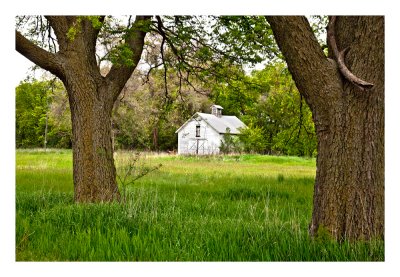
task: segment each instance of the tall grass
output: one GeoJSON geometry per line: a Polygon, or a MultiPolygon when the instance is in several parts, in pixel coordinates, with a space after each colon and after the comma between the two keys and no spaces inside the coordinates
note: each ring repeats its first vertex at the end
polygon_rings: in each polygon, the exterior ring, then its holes
{"type": "MultiPolygon", "coordinates": [[[[367,261],[384,260],[384,243],[380,241],[352,243],[345,242],[340,244],[327,240],[312,241],[308,235],[308,224],[311,217],[312,195],[315,170],[315,160],[290,157],[273,157],[250,155],[241,156],[194,157],[143,155],[141,162],[150,167],[162,163],[161,169],[150,173],[126,188],[127,201],[120,204],[75,204],[73,200],[71,151],[44,152],[17,151],[16,238],[17,260],[64,261],[338,261],[367,261]]],[[[118,168],[123,167],[131,153],[119,152],[115,157],[118,168]]]]}

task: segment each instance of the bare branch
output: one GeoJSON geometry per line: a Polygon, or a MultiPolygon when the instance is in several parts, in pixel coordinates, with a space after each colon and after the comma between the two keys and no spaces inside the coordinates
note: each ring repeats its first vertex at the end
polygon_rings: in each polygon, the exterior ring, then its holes
{"type": "MultiPolygon", "coordinates": [[[[164,52],[164,46],[166,37],[164,36],[162,36],[162,40],[160,48],[161,57],[164,64],[164,83],[165,93],[165,97],[168,98],[168,90],[167,75],[168,69],[167,64],[163,61],[165,61],[164,52]]],[[[157,19],[160,23],[161,21],[158,15],[157,18],[157,19]]],[[[160,28],[161,30],[161,27],[160,28]]]]}
{"type": "Polygon", "coordinates": [[[358,87],[362,90],[370,89],[375,85],[365,81],[354,75],[347,67],[345,63],[345,54],[349,51],[350,47],[346,47],[346,48],[339,52],[336,42],[335,33],[335,28],[336,16],[331,16],[329,21],[327,33],[328,40],[332,48],[333,53],[336,60],[338,64],[339,69],[343,76],[350,82],[358,87]]]}
{"type": "Polygon", "coordinates": [[[17,20],[16,27],[18,28],[24,24],[27,19],[27,16],[17,16],[18,22],[17,20]]]}
{"type": "Polygon", "coordinates": [[[161,19],[160,16],[156,16],[157,22],[157,29],[159,32],[159,33],[168,44],[175,55],[180,61],[185,62],[185,61],[182,56],[181,56],[173,43],[172,44],[164,30],[168,30],[163,24],[161,19]]]}
{"type": "Polygon", "coordinates": [[[53,48],[53,51],[51,52],[55,53],[57,52],[57,48],[56,39],[54,38],[53,37],[51,33],[52,33],[52,29],[51,28],[50,23],[51,22],[47,21],[46,27],[48,34],[48,40],[49,50],[51,51],[52,49],[50,45],[52,44],[53,48]]]}

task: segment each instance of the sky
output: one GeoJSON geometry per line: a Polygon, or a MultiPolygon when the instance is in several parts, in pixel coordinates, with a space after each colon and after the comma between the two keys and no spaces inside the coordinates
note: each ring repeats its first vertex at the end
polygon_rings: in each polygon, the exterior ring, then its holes
{"type": "Polygon", "coordinates": [[[27,75],[31,72],[30,68],[34,65],[33,63],[23,56],[15,51],[14,55],[15,57],[13,64],[14,70],[14,72],[11,77],[12,79],[12,84],[16,86],[23,80],[24,80],[27,75]]]}
{"type": "Polygon", "coordinates": [[[78,276],[84,274],[92,276],[108,276],[123,272],[138,273],[134,276],[206,276],[223,275],[236,276],[240,275],[255,276],[259,275],[300,276],[347,276],[351,273],[361,276],[392,276],[394,271],[399,273],[399,221],[400,201],[398,201],[400,184],[400,174],[398,158],[400,154],[399,123],[400,119],[399,98],[400,91],[398,83],[400,72],[398,64],[400,60],[399,42],[400,10],[393,0],[382,0],[378,1],[368,0],[335,0],[333,5],[330,1],[305,0],[281,0],[277,1],[257,0],[240,0],[221,1],[209,0],[195,1],[173,0],[152,0],[150,6],[139,6],[136,1],[124,1],[118,6],[120,0],[106,1],[97,0],[94,5],[91,1],[81,1],[20,0],[3,5],[0,18],[2,26],[1,58],[2,62],[0,69],[2,96],[0,103],[0,128],[2,132],[0,139],[2,190],[0,197],[0,223],[0,276],[3,271],[13,276],[26,275],[35,276],[78,276]],[[160,263],[121,263],[115,264],[71,263],[15,263],[15,175],[15,142],[14,138],[15,114],[15,86],[24,78],[31,63],[15,51],[14,20],[15,15],[29,14],[126,14],[124,13],[147,14],[277,14],[285,15],[308,14],[344,14],[385,15],[385,52],[386,58],[385,73],[386,77],[385,92],[385,185],[386,193],[385,197],[386,209],[385,237],[386,241],[385,249],[386,255],[384,263],[225,263],[186,263],[182,264],[160,263]]]}

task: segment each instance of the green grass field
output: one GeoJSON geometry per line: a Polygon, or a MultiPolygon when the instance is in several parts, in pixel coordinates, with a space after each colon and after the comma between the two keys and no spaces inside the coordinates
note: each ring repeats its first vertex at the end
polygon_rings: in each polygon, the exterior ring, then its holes
{"type": "MultiPolygon", "coordinates": [[[[311,218],[313,186],[315,174],[315,159],[251,155],[204,157],[188,157],[141,154],[140,166],[152,167],[161,163],[162,167],[137,180],[133,185],[120,187],[127,201],[119,204],[73,204],[72,152],[68,150],[51,150],[46,152],[31,150],[16,150],[16,260],[21,261],[234,261],[384,261],[384,241],[349,243],[337,243],[323,238],[313,241],[308,237],[308,224],[311,218]]],[[[117,171],[121,174],[134,155],[128,152],[116,152],[117,171]]]]}

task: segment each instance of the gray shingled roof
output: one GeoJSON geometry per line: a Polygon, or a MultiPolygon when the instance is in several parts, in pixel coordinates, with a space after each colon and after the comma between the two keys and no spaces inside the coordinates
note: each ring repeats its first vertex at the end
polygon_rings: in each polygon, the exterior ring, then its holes
{"type": "Polygon", "coordinates": [[[197,113],[177,130],[176,133],[186,125],[191,119],[196,117],[196,115],[200,117],[219,133],[223,134],[226,133],[226,129],[229,128],[231,134],[240,134],[239,128],[241,128],[246,127],[244,123],[235,116],[223,116],[220,118],[212,114],[209,114],[197,112],[197,113]]]}

